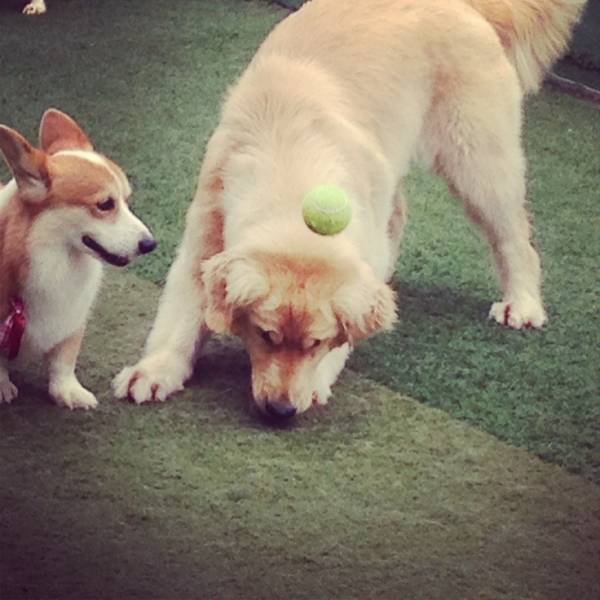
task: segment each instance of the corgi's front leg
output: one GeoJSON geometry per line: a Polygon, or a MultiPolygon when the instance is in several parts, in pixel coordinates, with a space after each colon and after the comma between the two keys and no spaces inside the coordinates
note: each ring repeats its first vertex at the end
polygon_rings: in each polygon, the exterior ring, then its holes
{"type": "Polygon", "coordinates": [[[75,374],[75,367],[84,333],[84,327],[54,347],[46,356],[49,378],[49,394],[57,405],[73,409],[86,409],[95,408],[98,404],[95,396],[81,385],[75,374]]]}
{"type": "Polygon", "coordinates": [[[2,357],[0,357],[0,404],[12,402],[18,395],[18,390],[10,380],[8,370],[2,357]]]}

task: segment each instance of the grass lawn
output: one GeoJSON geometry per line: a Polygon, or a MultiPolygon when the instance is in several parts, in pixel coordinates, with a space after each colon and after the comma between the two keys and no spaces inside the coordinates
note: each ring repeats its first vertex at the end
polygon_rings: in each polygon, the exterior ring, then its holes
{"type": "Polygon", "coordinates": [[[543,332],[513,332],[486,322],[486,313],[498,293],[486,247],[441,183],[416,169],[409,181],[410,219],[394,284],[399,294],[401,320],[395,331],[359,346],[331,404],[285,429],[266,428],[249,407],[247,358],[235,341],[215,340],[186,392],[164,406],[136,407],[111,400],[108,381],[122,365],[135,359],[151,322],[165,274],[180,236],[206,139],[217,122],[219,100],[270,27],[287,13],[274,5],[257,1],[55,0],[44,18],[29,19],[0,7],[0,120],[34,138],[40,115],[47,106],[61,107],[82,122],[99,149],[114,157],[131,175],[137,212],[154,228],[160,248],[124,273],[111,270],[87,337],[80,367],[81,378],[99,395],[101,406],[94,414],[69,413],[46,403],[42,380],[34,368],[16,374],[22,398],[0,411],[0,598],[458,598],[597,599],[600,595],[600,524],[599,255],[600,110],[546,90],[528,101],[524,139],[529,161],[530,205],[545,272],[545,295],[551,323],[543,332]]]}

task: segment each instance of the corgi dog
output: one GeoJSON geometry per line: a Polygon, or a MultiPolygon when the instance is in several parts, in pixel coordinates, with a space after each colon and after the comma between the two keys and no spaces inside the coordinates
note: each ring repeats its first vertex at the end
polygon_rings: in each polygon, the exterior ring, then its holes
{"type": "Polygon", "coordinates": [[[0,190],[0,403],[10,403],[19,393],[9,378],[8,365],[10,361],[44,357],[48,369],[49,393],[56,404],[73,409],[89,409],[97,406],[97,398],[80,384],[74,371],[89,313],[100,286],[103,262],[124,267],[136,256],[154,250],[156,243],[150,231],[130,210],[127,203],[131,193],[129,182],[119,166],[94,150],[89,138],[71,117],[55,109],[48,109],[41,120],[38,149],[13,129],[0,124],[0,149],[14,178],[0,190]]]}

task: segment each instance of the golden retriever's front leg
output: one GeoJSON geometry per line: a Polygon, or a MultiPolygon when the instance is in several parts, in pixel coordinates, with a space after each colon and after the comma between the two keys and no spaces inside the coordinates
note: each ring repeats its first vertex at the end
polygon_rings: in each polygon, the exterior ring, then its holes
{"type": "Polygon", "coordinates": [[[316,386],[312,396],[312,401],[313,405],[325,405],[332,394],[331,388],[334,384],[339,376],[347,360],[350,353],[350,346],[347,342],[333,349],[322,359],[317,368],[316,386]]]}
{"type": "Polygon", "coordinates": [[[49,394],[57,405],[73,409],[86,409],[95,408],[98,404],[95,396],[81,385],[75,374],[75,367],[84,333],[83,327],[73,335],[58,344],[46,354],[49,377],[49,394]]]}
{"type": "Polygon", "coordinates": [[[221,250],[221,217],[219,212],[213,210],[205,212],[199,204],[193,204],[188,215],[188,223],[182,245],[169,273],[155,322],[147,341],[143,358],[135,365],[124,368],[113,382],[114,391],[117,398],[123,399],[128,398],[139,404],[151,401],[164,401],[172,394],[182,390],[185,382],[191,375],[197,351],[208,334],[204,319],[204,291],[200,275],[200,265],[203,259],[221,250]]]}

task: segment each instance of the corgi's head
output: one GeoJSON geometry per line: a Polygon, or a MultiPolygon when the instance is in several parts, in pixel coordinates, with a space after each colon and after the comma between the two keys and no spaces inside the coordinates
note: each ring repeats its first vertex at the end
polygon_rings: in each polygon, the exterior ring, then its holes
{"type": "Polygon", "coordinates": [[[149,230],[131,211],[128,205],[131,189],[125,174],[113,161],[95,151],[88,137],[74,120],[56,109],[48,109],[41,120],[39,135],[39,148],[34,148],[20,133],[0,124],[0,148],[13,175],[17,188],[17,200],[26,211],[34,216],[36,244],[67,244],[71,249],[90,254],[113,265],[124,266],[135,256],[152,251],[156,244],[149,230]]]}

